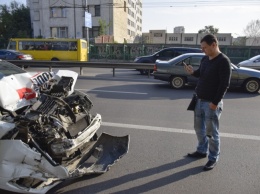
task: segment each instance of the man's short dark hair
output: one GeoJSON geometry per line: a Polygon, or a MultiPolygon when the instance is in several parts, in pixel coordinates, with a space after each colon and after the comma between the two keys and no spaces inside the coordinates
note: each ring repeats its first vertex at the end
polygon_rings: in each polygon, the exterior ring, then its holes
{"type": "Polygon", "coordinates": [[[217,37],[212,34],[207,34],[209,35],[205,35],[201,40],[200,43],[205,42],[209,45],[210,45],[215,42],[217,45],[218,43],[217,37]]]}

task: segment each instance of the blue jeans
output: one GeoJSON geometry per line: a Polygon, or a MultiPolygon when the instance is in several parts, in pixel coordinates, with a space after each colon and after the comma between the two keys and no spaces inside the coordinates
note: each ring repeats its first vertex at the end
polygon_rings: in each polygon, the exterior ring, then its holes
{"type": "Polygon", "coordinates": [[[205,101],[198,99],[195,109],[194,114],[194,128],[197,136],[198,142],[197,151],[201,153],[205,153],[209,152],[208,159],[212,161],[218,161],[220,152],[220,147],[219,126],[219,121],[223,107],[223,101],[220,101],[218,105],[216,110],[213,110],[209,108],[209,101],[205,101]]]}

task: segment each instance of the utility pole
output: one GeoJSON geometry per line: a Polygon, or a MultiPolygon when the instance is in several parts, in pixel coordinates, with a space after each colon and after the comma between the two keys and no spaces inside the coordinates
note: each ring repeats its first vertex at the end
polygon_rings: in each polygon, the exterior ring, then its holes
{"type": "Polygon", "coordinates": [[[76,15],[75,4],[75,0],[74,1],[74,38],[76,38],[76,15]]]}
{"type": "MultiPolygon", "coordinates": [[[[89,28],[87,25],[87,59],[89,62],[89,51],[90,47],[89,40],[89,28]]],[[[89,8],[88,1],[86,0],[87,11],[89,14],[89,8]]],[[[92,19],[91,17],[90,19],[92,19]]],[[[92,22],[91,23],[92,25],[92,22]]]]}

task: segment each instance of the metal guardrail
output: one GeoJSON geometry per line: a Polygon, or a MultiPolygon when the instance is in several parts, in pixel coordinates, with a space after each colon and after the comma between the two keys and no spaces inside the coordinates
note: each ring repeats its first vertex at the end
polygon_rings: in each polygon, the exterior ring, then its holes
{"type": "MultiPolygon", "coordinates": [[[[51,72],[52,68],[63,67],[61,68],[68,67],[79,67],[80,69],[80,75],[83,75],[83,68],[112,68],[113,70],[113,77],[115,77],[115,69],[143,69],[152,70],[154,66],[154,64],[150,63],[131,63],[111,62],[85,62],[65,61],[46,61],[26,60],[8,60],[8,62],[10,62],[24,69],[25,68],[29,66],[32,67],[48,67],[51,72]]],[[[148,77],[150,77],[150,71],[148,71],[148,77]]]]}

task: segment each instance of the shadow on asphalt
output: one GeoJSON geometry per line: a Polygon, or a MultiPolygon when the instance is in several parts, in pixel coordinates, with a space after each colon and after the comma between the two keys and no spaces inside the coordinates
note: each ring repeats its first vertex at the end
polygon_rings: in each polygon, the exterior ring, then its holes
{"type": "MultiPolygon", "coordinates": [[[[62,192],[61,190],[64,186],[68,186],[78,181],[86,181],[94,178],[97,176],[88,176],[64,182],[60,184],[48,192],[47,194],[51,194],[52,193],[56,194],[61,193],[65,194],[74,193],[80,193],[84,192],[89,193],[98,193],[118,186],[126,183],[147,177],[170,170],[187,165],[195,160],[185,157],[182,159],[178,160],[175,162],[168,163],[157,167],[146,169],[142,171],[132,173],[116,178],[97,183],[91,184],[84,187],[68,191],[62,192]]],[[[118,193],[122,194],[129,193],[140,193],[147,192],[154,189],[170,184],[174,183],[186,178],[203,172],[201,166],[196,166],[198,167],[191,168],[157,179],[141,185],[123,190],[122,191],[114,192],[112,193],[118,193]]]]}

